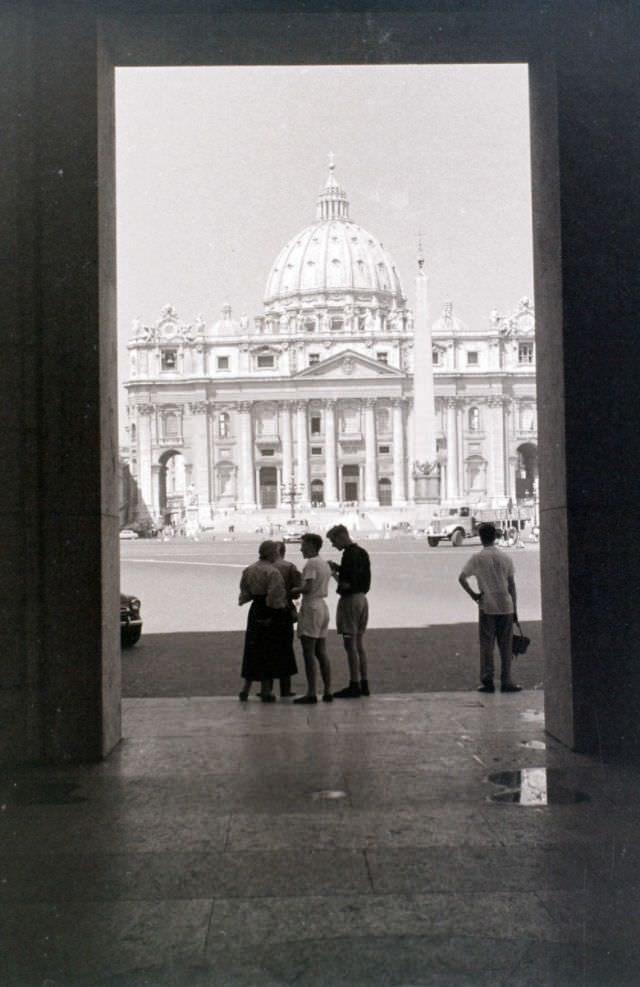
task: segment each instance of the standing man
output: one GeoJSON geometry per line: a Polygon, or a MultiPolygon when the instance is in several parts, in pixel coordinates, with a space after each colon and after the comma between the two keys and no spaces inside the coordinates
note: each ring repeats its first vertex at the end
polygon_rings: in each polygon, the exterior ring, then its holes
{"type": "Polygon", "coordinates": [[[494,693],[494,646],[497,639],[501,662],[501,692],[519,692],[522,688],[511,681],[513,621],[517,619],[517,600],[512,557],[495,546],[497,531],[493,523],[483,523],[477,528],[483,548],[469,558],[459,577],[459,584],[479,606],[479,629],[481,672],[481,684],[478,691],[486,693],[494,693]],[[476,577],[479,591],[475,592],[467,579],[472,576],[476,577]]]}
{"type": "Polygon", "coordinates": [[[366,595],[370,588],[371,578],[370,560],[367,551],[352,541],[345,525],[336,525],[327,532],[327,536],[333,547],[343,552],[341,565],[329,561],[333,576],[337,582],[337,591],[340,597],[336,614],[337,632],[342,635],[349,666],[350,681],[348,686],[334,694],[334,698],[354,698],[370,695],[367,666],[367,657],[363,642],[368,620],[368,603],[366,595]]]}

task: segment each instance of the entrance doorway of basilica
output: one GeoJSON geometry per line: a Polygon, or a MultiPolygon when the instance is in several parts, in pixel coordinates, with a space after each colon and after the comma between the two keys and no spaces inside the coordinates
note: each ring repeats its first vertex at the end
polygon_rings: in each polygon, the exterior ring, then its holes
{"type": "Polygon", "coordinates": [[[277,471],[276,467],[261,467],[259,473],[259,500],[261,508],[273,508],[277,507],[278,498],[277,471]]]}
{"type": "Polygon", "coordinates": [[[179,522],[183,517],[185,506],[185,498],[187,485],[185,464],[183,455],[175,450],[169,450],[160,457],[160,466],[158,476],[158,496],[159,514],[165,524],[174,524],[179,522]]]}
{"type": "Polygon", "coordinates": [[[359,501],[360,497],[360,469],[358,465],[344,465],[342,469],[342,499],[346,502],[355,503],[359,501]]]}
{"type": "Polygon", "coordinates": [[[534,497],[536,490],[536,483],[538,475],[538,451],[535,443],[524,443],[517,448],[518,460],[516,478],[516,494],[517,500],[534,497]]]}

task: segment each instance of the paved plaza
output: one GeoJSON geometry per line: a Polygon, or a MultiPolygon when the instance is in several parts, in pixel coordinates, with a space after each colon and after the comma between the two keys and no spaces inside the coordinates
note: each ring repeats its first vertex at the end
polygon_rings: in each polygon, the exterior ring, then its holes
{"type": "Polygon", "coordinates": [[[105,763],[85,766],[22,769],[2,777],[3,801],[0,817],[1,984],[13,987],[415,987],[638,987],[640,972],[637,919],[640,890],[639,773],[569,752],[544,734],[542,692],[485,696],[465,693],[392,695],[295,711],[284,704],[240,703],[233,698],[124,700],[123,742],[105,763]]]}
{"type": "MultiPolygon", "coordinates": [[[[235,695],[239,688],[239,671],[247,609],[236,604],[241,569],[256,558],[260,536],[235,541],[158,543],[152,540],[121,544],[122,588],[141,596],[144,631],[139,646],[123,654],[123,695],[134,697],[235,695]]],[[[361,541],[371,554],[373,575],[370,603],[370,628],[367,633],[371,686],[377,693],[473,690],[478,683],[478,646],[475,608],[456,581],[467,555],[480,549],[477,540],[457,549],[445,545],[432,550],[424,541],[401,537],[361,541]]],[[[516,566],[520,616],[532,644],[527,655],[516,662],[516,679],[527,688],[540,688],[543,682],[538,545],[528,543],[524,549],[510,549],[516,566]]],[[[328,645],[337,688],[345,682],[346,666],[342,642],[335,630],[336,593],[332,591],[328,600],[332,616],[328,645]]],[[[287,546],[287,557],[302,567],[299,545],[287,546]]],[[[293,683],[298,692],[304,689],[303,661],[298,653],[300,673],[293,683]]],[[[338,555],[328,544],[323,550],[325,557],[338,559],[338,555]]]]}

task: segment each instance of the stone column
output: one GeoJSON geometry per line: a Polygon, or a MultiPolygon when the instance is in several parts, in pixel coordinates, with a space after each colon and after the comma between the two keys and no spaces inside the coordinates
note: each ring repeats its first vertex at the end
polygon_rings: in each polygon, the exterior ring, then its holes
{"type": "Polygon", "coordinates": [[[255,508],[256,504],[255,500],[253,454],[253,440],[251,416],[251,403],[242,401],[238,406],[239,430],[240,445],[239,450],[239,506],[243,508],[255,508]]]}
{"type": "Polygon", "coordinates": [[[446,428],[447,450],[447,499],[454,500],[460,496],[459,487],[459,467],[458,438],[456,408],[456,398],[451,397],[446,400],[446,428]]]}
{"type": "Polygon", "coordinates": [[[393,433],[393,474],[392,503],[394,507],[406,506],[406,494],[405,473],[406,469],[405,458],[404,426],[403,417],[403,398],[393,398],[392,403],[393,433]]]}
{"type": "MultiPolygon", "coordinates": [[[[286,486],[290,483],[293,472],[293,449],[292,434],[291,405],[289,401],[284,401],[279,404],[281,445],[282,451],[282,481],[286,486]]],[[[279,488],[278,495],[278,504],[282,505],[280,499],[281,494],[279,488]]]]}
{"type": "Polygon", "coordinates": [[[496,499],[504,499],[506,493],[504,475],[505,467],[504,444],[504,428],[503,419],[504,399],[502,395],[497,395],[489,399],[487,408],[490,456],[488,494],[496,499]]]}
{"type": "Polygon", "coordinates": [[[195,488],[195,504],[187,506],[198,506],[197,514],[198,520],[207,518],[209,514],[209,506],[211,499],[209,480],[209,463],[210,459],[209,446],[208,411],[208,404],[206,400],[190,403],[189,410],[192,416],[192,441],[191,450],[194,468],[192,475],[192,482],[195,488]]]}
{"type": "Polygon", "coordinates": [[[411,397],[408,401],[407,412],[407,462],[406,478],[409,502],[415,504],[415,499],[413,475],[413,464],[415,460],[414,427],[415,416],[413,400],[411,397]]]}
{"type": "Polygon", "coordinates": [[[142,521],[150,519],[154,513],[153,499],[152,450],[153,439],[152,432],[152,416],[155,408],[150,404],[139,404],[137,408],[138,421],[137,430],[138,454],[138,499],[137,516],[142,521]]]}
{"type": "Polygon", "coordinates": [[[364,507],[379,507],[377,491],[377,457],[375,423],[375,398],[365,398],[364,402],[365,416],[365,478],[364,507]]]}
{"type": "Polygon", "coordinates": [[[326,475],[324,497],[326,506],[334,508],[338,505],[337,486],[336,436],[336,401],[332,397],[324,401],[325,419],[325,471],[326,475]]]}
{"type": "Polygon", "coordinates": [[[309,482],[309,477],[307,421],[307,401],[301,400],[296,403],[296,461],[295,482],[299,489],[299,501],[301,505],[308,502],[310,497],[309,482]]]}
{"type": "Polygon", "coordinates": [[[458,478],[458,497],[462,499],[465,495],[465,485],[466,481],[464,463],[464,440],[463,431],[464,427],[465,399],[459,397],[455,398],[456,404],[455,418],[456,424],[457,448],[458,478]]]}

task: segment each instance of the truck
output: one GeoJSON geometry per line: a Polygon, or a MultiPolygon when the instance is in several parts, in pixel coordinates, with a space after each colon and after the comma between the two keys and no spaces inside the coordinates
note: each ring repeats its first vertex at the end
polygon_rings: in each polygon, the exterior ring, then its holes
{"type": "Polygon", "coordinates": [[[426,530],[427,541],[431,547],[435,547],[445,540],[459,548],[468,538],[478,537],[478,526],[482,523],[492,522],[499,531],[499,536],[509,545],[515,544],[519,539],[522,531],[529,525],[533,525],[533,517],[526,507],[519,507],[514,510],[506,508],[493,508],[473,509],[468,506],[445,508],[443,513],[433,516],[426,530]]]}

